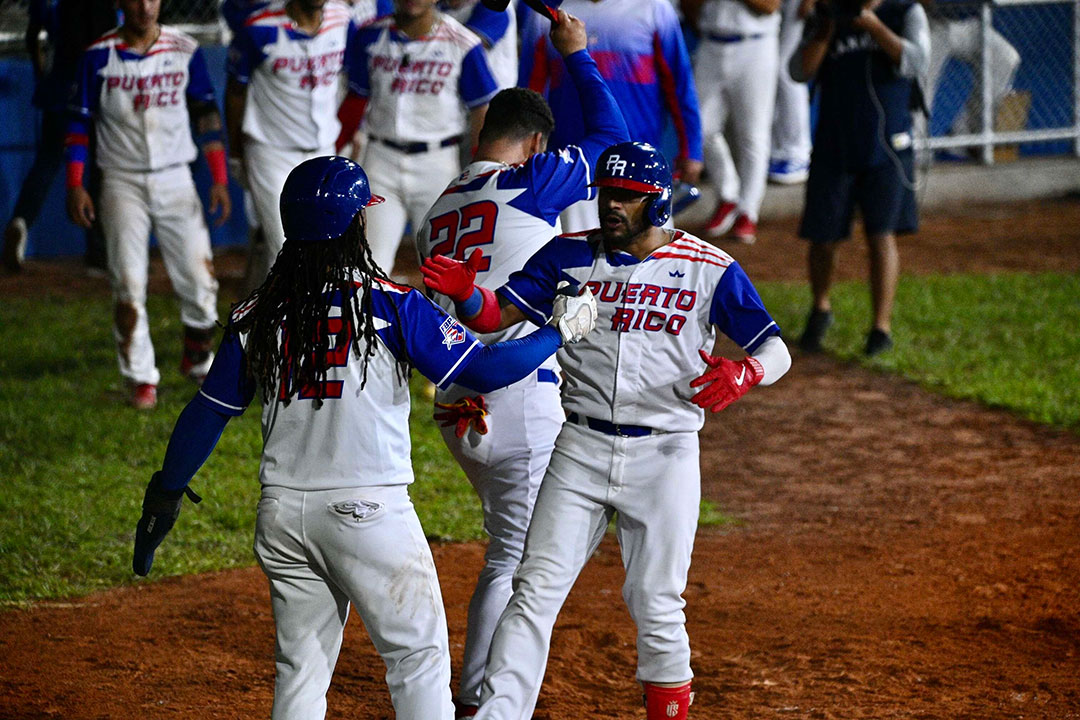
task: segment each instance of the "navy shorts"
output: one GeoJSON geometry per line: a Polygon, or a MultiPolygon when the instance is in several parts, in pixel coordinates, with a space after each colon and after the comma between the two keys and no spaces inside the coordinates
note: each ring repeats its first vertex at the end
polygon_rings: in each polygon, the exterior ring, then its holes
{"type": "Polygon", "coordinates": [[[816,154],[812,158],[806,189],[806,201],[798,235],[813,242],[832,242],[849,238],[854,212],[857,206],[862,215],[867,236],[891,233],[902,234],[915,232],[918,228],[918,218],[914,185],[914,154],[911,148],[897,153],[904,175],[891,160],[881,165],[854,171],[845,168],[839,163],[831,162],[816,154]]]}

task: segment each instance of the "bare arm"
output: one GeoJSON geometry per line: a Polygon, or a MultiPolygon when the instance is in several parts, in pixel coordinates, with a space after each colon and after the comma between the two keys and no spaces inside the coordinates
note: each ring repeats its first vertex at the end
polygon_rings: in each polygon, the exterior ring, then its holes
{"type": "Polygon", "coordinates": [[[692,28],[698,29],[701,9],[705,0],[680,0],[680,7],[685,18],[692,28]]]}
{"type": "Polygon", "coordinates": [[[808,19],[807,33],[797,51],[792,55],[789,65],[789,72],[793,80],[800,82],[807,82],[815,77],[827,53],[834,32],[835,22],[827,13],[818,10],[808,19]]]}
{"type": "Polygon", "coordinates": [[[228,141],[232,157],[237,158],[243,158],[242,128],[246,105],[247,86],[230,77],[227,81],[225,100],[225,117],[228,141]]]}
{"type": "Polygon", "coordinates": [[[483,122],[489,105],[485,104],[469,110],[468,121],[468,135],[465,143],[463,147],[463,165],[469,163],[479,143],[479,135],[484,123],[483,122]]]}
{"type": "Polygon", "coordinates": [[[742,0],[745,5],[754,12],[760,15],[769,15],[778,11],[781,6],[781,0],[742,0]]]}

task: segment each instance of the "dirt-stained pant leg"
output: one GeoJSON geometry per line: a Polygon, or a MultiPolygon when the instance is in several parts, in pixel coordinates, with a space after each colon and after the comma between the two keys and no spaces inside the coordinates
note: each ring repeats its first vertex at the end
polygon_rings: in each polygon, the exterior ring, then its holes
{"type": "Polygon", "coordinates": [[[264,490],[256,533],[256,554],[270,582],[277,630],[277,675],[273,720],[319,720],[325,715],[325,696],[337,658],[349,603],[354,604],[387,668],[386,678],[397,718],[401,720],[450,720],[452,716],[449,649],[445,614],[432,556],[405,485],[304,492],[271,487],[264,490]]]}
{"type": "Polygon", "coordinates": [[[146,184],[147,174],[110,170],[103,173],[98,212],[106,242],[109,274],[114,298],[114,335],[117,346],[119,368],[122,376],[131,383],[156,385],[160,379],[150,335],[145,306],[146,298],[151,220],[148,190],[146,184]]]}

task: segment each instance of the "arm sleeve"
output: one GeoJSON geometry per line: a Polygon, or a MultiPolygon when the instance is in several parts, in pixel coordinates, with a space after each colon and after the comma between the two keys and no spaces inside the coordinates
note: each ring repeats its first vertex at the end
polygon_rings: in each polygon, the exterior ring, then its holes
{"type": "Polygon", "coordinates": [[[215,99],[214,90],[202,50],[199,48],[193,53],[189,62],[189,81],[186,92],[188,98],[195,101],[214,103],[215,99]]]}
{"type": "Polygon", "coordinates": [[[780,336],[776,335],[770,335],[760,345],[752,355],[761,365],[763,370],[763,377],[759,384],[765,386],[771,385],[781,378],[790,369],[791,363],[790,352],[780,336]]]}
{"type": "Polygon", "coordinates": [[[184,409],[179,416],[169,441],[162,468],[162,488],[168,490],[178,490],[187,486],[195,474],[212,452],[231,416],[214,410],[197,400],[198,395],[184,409]]]}
{"type": "Polygon", "coordinates": [[[527,376],[560,347],[562,341],[558,331],[550,326],[546,326],[522,338],[516,339],[480,348],[471,355],[457,376],[456,383],[475,391],[485,393],[507,386],[527,376]]]}
{"type": "Polygon", "coordinates": [[[238,335],[234,330],[228,329],[223,337],[212,365],[200,389],[193,402],[199,402],[215,412],[233,416],[241,415],[254,398],[256,389],[255,382],[247,375],[245,351],[238,335]]]}
{"type": "Polygon", "coordinates": [[[712,299],[710,311],[710,321],[748,353],[753,354],[769,336],[780,334],[780,328],[766,310],[758,293],[738,263],[733,262],[725,271],[718,283],[712,299]]]}
{"type": "Polygon", "coordinates": [[[226,64],[226,70],[228,77],[241,84],[249,84],[251,75],[260,60],[259,54],[252,38],[247,28],[241,26],[236,31],[228,49],[226,64]]]}
{"type": "Polygon", "coordinates": [[[506,33],[509,27],[510,19],[508,11],[495,11],[486,7],[481,3],[477,3],[465,24],[468,28],[480,36],[488,47],[494,46],[506,33]]]}
{"type": "Polygon", "coordinates": [[[96,109],[100,91],[100,81],[97,75],[97,66],[91,53],[83,53],[77,73],[77,87],[69,107],[70,117],[65,138],[66,161],[69,165],[73,163],[85,164],[88,157],[88,142],[91,120],[96,109]]]}
{"type": "Polygon", "coordinates": [[[703,157],[700,115],[691,62],[677,17],[670,3],[660,2],[655,4],[657,28],[654,38],[654,55],[657,66],[658,78],[665,105],[671,117],[679,142],[678,157],[701,161],[703,157]]]}
{"type": "Polygon", "coordinates": [[[374,314],[379,322],[378,335],[397,360],[409,362],[422,374],[441,388],[446,388],[455,381],[470,354],[482,347],[481,343],[462,325],[418,291],[410,288],[385,292],[374,289],[371,294],[374,314]]]}
{"type": "Polygon", "coordinates": [[[901,40],[902,46],[900,63],[898,71],[901,76],[907,78],[919,78],[925,76],[929,68],[930,52],[930,33],[928,19],[924,9],[919,3],[913,3],[905,13],[901,40]]]}
{"type": "Polygon", "coordinates": [[[488,103],[499,90],[492,74],[482,44],[477,44],[464,56],[459,84],[460,97],[467,108],[472,109],[488,103]]]}

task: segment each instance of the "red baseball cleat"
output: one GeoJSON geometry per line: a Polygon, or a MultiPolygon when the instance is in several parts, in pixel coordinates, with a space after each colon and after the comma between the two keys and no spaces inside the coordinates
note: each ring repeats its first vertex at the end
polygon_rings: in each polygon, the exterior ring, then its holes
{"type": "Polygon", "coordinates": [[[156,385],[146,383],[138,384],[133,387],[131,396],[129,401],[132,407],[141,410],[149,410],[155,408],[157,401],[156,385]]]}
{"type": "Polygon", "coordinates": [[[736,220],[737,203],[729,202],[724,201],[719,204],[714,212],[713,216],[704,228],[704,234],[709,237],[720,237],[730,229],[736,220]]]}
{"type": "Polygon", "coordinates": [[[740,213],[736,219],[732,228],[732,237],[738,242],[749,245],[756,241],[756,223],[750,220],[748,216],[744,213],[740,213]]]}

